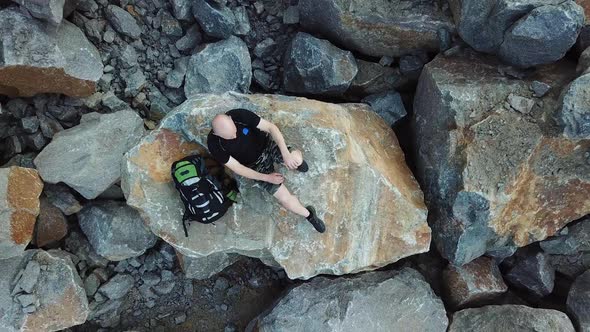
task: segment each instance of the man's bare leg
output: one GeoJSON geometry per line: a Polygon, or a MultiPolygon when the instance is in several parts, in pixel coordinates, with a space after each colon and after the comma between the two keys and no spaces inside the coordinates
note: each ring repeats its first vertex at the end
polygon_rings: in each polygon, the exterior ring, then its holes
{"type": "Polygon", "coordinates": [[[311,206],[305,207],[301,204],[296,196],[291,194],[288,190],[285,185],[281,185],[277,191],[273,196],[279,201],[281,205],[290,211],[306,218],[318,232],[323,233],[326,228],[324,223],[317,215],[314,208],[311,206]]]}
{"type": "Polygon", "coordinates": [[[273,196],[278,200],[280,204],[288,210],[299,215],[307,218],[310,213],[307,208],[303,206],[295,195],[291,194],[284,184],[282,184],[273,196]]]}
{"type": "Polygon", "coordinates": [[[299,150],[294,150],[291,152],[296,159],[297,160],[297,164],[298,166],[302,164],[303,160],[303,153],[299,150]]]}

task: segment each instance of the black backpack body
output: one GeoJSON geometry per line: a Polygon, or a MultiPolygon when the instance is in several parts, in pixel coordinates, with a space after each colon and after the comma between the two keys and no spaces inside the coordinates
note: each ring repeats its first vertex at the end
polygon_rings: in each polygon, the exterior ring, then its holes
{"type": "Polygon", "coordinates": [[[185,234],[188,238],[187,224],[194,221],[206,224],[212,223],[222,217],[227,211],[233,202],[224,193],[218,181],[210,175],[205,166],[205,161],[200,155],[193,155],[184,158],[173,163],[171,167],[171,173],[175,186],[179,193],[182,201],[185,207],[185,211],[183,217],[183,226],[185,234]]]}

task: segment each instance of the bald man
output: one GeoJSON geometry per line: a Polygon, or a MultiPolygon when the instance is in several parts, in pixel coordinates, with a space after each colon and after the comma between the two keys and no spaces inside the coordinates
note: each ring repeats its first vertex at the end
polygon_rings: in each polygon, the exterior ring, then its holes
{"type": "Polygon", "coordinates": [[[285,178],[274,170],[274,163],[282,163],[289,169],[307,173],[308,167],[300,150],[291,151],[287,146],[281,133],[277,126],[252,112],[244,109],[235,109],[223,114],[217,115],[212,122],[212,129],[208,136],[207,142],[209,151],[216,160],[227,167],[240,176],[254,180],[263,188],[277,199],[281,205],[290,211],[306,218],[318,232],[322,233],[326,230],[324,223],[316,214],[315,209],[311,206],[304,207],[300,202],[297,197],[291,194],[283,183],[285,178]]]}

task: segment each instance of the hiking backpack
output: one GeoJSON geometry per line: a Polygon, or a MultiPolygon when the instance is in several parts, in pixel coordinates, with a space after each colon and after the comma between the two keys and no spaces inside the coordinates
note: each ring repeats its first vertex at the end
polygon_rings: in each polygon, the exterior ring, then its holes
{"type": "Polygon", "coordinates": [[[235,199],[236,191],[232,191],[225,195],[219,182],[209,174],[205,165],[205,161],[200,155],[192,155],[184,158],[173,163],[171,167],[171,173],[175,186],[179,193],[185,208],[182,222],[185,234],[188,238],[187,223],[194,221],[206,224],[212,223],[222,217],[227,211],[235,199]]]}

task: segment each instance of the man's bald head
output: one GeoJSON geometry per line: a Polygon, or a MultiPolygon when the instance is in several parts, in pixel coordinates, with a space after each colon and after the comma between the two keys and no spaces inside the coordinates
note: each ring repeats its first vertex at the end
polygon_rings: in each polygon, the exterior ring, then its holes
{"type": "Polygon", "coordinates": [[[225,139],[235,139],[237,136],[237,129],[231,117],[225,114],[218,114],[213,118],[212,123],[213,133],[216,135],[221,137],[225,139]]]}

